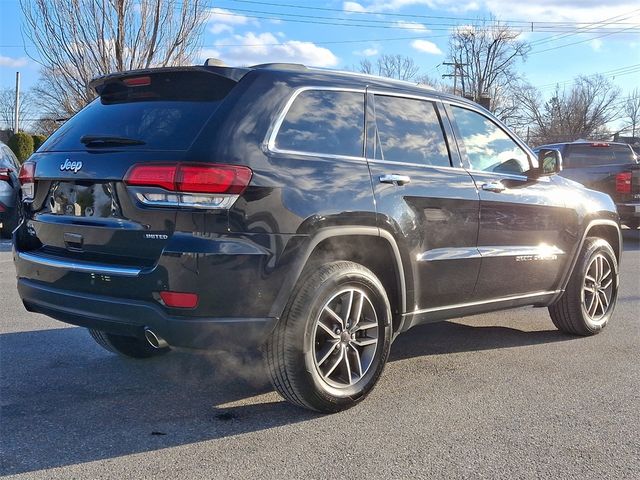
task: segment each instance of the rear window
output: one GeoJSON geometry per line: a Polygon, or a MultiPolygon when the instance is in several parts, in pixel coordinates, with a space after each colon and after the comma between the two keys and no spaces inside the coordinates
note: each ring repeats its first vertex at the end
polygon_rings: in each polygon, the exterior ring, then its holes
{"type": "Polygon", "coordinates": [[[236,83],[231,80],[207,73],[182,71],[154,74],[149,76],[129,77],[112,81],[99,86],[100,96],[75,115],[54,133],[44,144],[41,151],[71,151],[101,148],[100,145],[86,145],[80,141],[85,136],[123,138],[138,141],[127,145],[102,145],[111,147],[148,150],[184,150],[188,148],[221,102],[236,83]],[[137,85],[130,86],[125,83],[132,79],[141,79],[132,83],[137,85]]]}
{"type": "Polygon", "coordinates": [[[563,158],[563,166],[566,168],[580,168],[594,166],[616,164],[625,164],[636,163],[635,157],[630,147],[624,145],[604,144],[582,144],[578,145],[567,145],[563,158]]]}
{"type": "Polygon", "coordinates": [[[353,92],[313,90],[300,92],[286,114],[277,134],[275,145],[277,149],[287,151],[357,157],[363,156],[364,134],[364,94],[353,92]]]}

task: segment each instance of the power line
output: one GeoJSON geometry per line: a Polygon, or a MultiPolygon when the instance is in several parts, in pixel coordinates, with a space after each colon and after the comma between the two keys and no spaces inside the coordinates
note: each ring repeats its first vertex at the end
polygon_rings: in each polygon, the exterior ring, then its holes
{"type": "MultiPolygon", "coordinates": [[[[293,4],[268,2],[252,0],[227,0],[232,2],[239,3],[253,4],[283,8],[292,8],[308,10],[326,11],[344,13],[364,15],[378,15],[394,17],[413,18],[438,19],[468,21],[478,21],[478,18],[470,18],[447,16],[412,14],[404,14],[388,12],[368,10],[364,11],[323,7],[319,7],[293,4]]],[[[499,19],[504,23],[518,23],[528,27],[531,23],[538,24],[564,24],[568,25],[573,24],[577,25],[588,24],[590,22],[554,21],[509,20],[499,19]]]]}

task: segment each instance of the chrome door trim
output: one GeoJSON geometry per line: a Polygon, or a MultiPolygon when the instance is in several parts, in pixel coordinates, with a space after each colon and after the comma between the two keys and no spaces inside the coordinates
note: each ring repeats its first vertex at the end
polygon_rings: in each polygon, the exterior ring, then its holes
{"type": "Polygon", "coordinates": [[[548,246],[543,244],[535,246],[486,246],[476,247],[440,248],[429,250],[417,255],[417,262],[459,259],[467,259],[487,257],[516,257],[516,262],[519,261],[517,257],[534,257],[526,260],[551,260],[560,255],[565,255],[565,252],[557,246],[548,246]]]}

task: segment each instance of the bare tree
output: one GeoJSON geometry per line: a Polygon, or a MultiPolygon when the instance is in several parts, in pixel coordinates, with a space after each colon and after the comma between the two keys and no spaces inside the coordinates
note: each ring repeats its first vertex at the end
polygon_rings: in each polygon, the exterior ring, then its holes
{"type": "Polygon", "coordinates": [[[512,29],[496,20],[491,19],[485,27],[466,26],[457,28],[451,35],[449,43],[449,59],[460,76],[460,93],[477,102],[485,98],[491,98],[490,109],[502,119],[506,120],[514,111],[513,106],[509,100],[512,89],[519,79],[515,71],[515,67],[518,60],[524,60],[530,49],[529,45],[525,42],[518,40],[520,33],[512,29]]]}
{"type": "Polygon", "coordinates": [[[544,103],[542,93],[534,87],[528,86],[521,88],[516,94],[522,108],[521,119],[524,123],[529,123],[533,129],[531,143],[536,144],[578,140],[582,138],[589,139],[607,139],[611,133],[607,130],[607,124],[620,118],[620,89],[616,87],[604,76],[579,76],[570,88],[562,89],[558,86],[550,99],[544,103]]]}
{"type": "Polygon", "coordinates": [[[386,77],[409,81],[415,80],[419,72],[419,67],[413,58],[399,54],[383,54],[378,57],[374,64],[368,59],[362,59],[356,69],[358,71],[367,74],[374,74],[386,77]]]}
{"type": "Polygon", "coordinates": [[[39,61],[43,67],[39,95],[41,103],[54,103],[54,109],[60,113],[73,114],[93,98],[94,94],[89,87],[90,80],[97,76],[113,72],[151,67],[179,65],[189,61],[197,49],[206,14],[205,0],[20,0],[29,39],[35,44],[39,53],[39,61]]]}
{"type": "MultiPolygon", "coordinates": [[[[14,124],[15,106],[15,89],[9,88],[0,89],[0,126],[4,128],[13,129],[14,124]]],[[[33,94],[29,91],[21,93],[19,105],[20,130],[28,130],[34,111],[33,94]]]]}
{"type": "Polygon", "coordinates": [[[640,89],[636,88],[627,96],[624,102],[622,112],[623,119],[625,122],[624,131],[628,131],[633,138],[639,133],[640,123],[640,89]]]}

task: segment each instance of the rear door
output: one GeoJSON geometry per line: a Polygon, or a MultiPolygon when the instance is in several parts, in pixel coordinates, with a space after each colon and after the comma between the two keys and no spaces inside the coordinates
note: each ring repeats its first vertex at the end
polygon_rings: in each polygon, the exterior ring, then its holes
{"type": "Polygon", "coordinates": [[[440,109],[438,99],[426,97],[420,98],[382,91],[369,91],[368,96],[368,159],[372,178],[380,228],[393,233],[403,252],[408,252],[405,260],[405,270],[410,273],[408,298],[416,300],[407,306],[409,312],[434,309],[443,306],[468,301],[472,297],[480,262],[476,247],[478,224],[478,196],[473,180],[461,166],[457,150],[449,148],[446,133],[450,128],[440,109]]]}
{"type": "Polygon", "coordinates": [[[452,118],[463,160],[475,182],[480,196],[480,222],[478,240],[478,249],[482,258],[480,273],[475,293],[478,298],[487,299],[552,290],[557,286],[562,267],[567,260],[564,247],[567,232],[576,221],[567,209],[551,177],[531,178],[526,174],[536,161],[528,149],[486,113],[465,105],[449,105],[448,110],[452,118]]]}
{"type": "MultiPolygon", "coordinates": [[[[32,158],[36,165],[35,197],[27,212],[27,234],[17,248],[37,248],[42,255],[110,264],[146,267],[154,265],[175,229],[177,208],[156,199],[173,199],[158,181],[152,189],[131,189],[122,181],[134,165],[158,165],[160,174],[164,167],[198,159],[189,158],[189,148],[236,82],[205,71],[159,71],[142,74],[130,74],[109,78],[98,86],[100,96],[58,129],[32,158]]],[[[226,210],[214,213],[226,224],[226,210]]]]}

